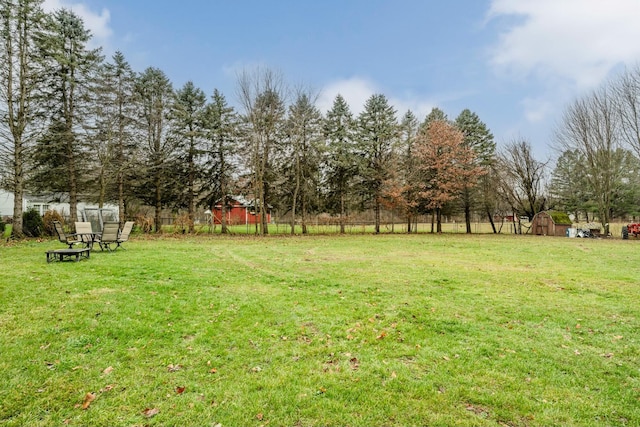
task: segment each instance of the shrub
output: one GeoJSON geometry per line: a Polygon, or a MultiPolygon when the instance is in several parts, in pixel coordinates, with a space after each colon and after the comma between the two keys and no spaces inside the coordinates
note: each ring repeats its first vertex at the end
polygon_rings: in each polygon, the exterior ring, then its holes
{"type": "Polygon", "coordinates": [[[39,237],[43,234],[44,226],[43,220],[38,211],[32,208],[23,213],[23,233],[28,237],[39,237]]]}
{"type": "Polygon", "coordinates": [[[55,236],[56,234],[55,228],[53,222],[58,220],[60,223],[64,223],[63,216],[57,211],[53,210],[49,210],[44,214],[43,218],[44,232],[49,236],[55,236]]]}
{"type": "Polygon", "coordinates": [[[136,217],[135,221],[137,226],[139,226],[140,230],[145,233],[149,233],[152,232],[153,228],[154,221],[153,217],[144,215],[145,214],[138,214],[136,217]]]}
{"type": "Polygon", "coordinates": [[[174,221],[173,227],[174,233],[180,233],[184,234],[187,233],[193,224],[193,223],[190,219],[188,214],[183,214],[175,216],[174,221]]]}

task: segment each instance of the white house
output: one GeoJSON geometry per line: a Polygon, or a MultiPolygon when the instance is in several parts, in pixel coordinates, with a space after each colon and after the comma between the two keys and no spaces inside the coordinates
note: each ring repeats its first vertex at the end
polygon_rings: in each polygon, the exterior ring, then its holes
{"type": "MultiPolygon", "coordinates": [[[[35,209],[42,215],[49,210],[56,210],[64,217],[70,217],[70,206],[68,202],[62,202],[55,200],[50,196],[38,196],[25,194],[23,198],[23,212],[31,208],[35,209]]],[[[0,217],[13,217],[14,194],[0,189],[0,217]]],[[[77,211],[77,217],[82,218],[81,212],[86,208],[97,208],[97,204],[78,202],[77,211]]],[[[118,212],[118,206],[109,204],[104,206],[109,208],[118,212]]]]}
{"type": "Polygon", "coordinates": [[[0,189],[0,217],[13,216],[14,197],[13,193],[7,192],[0,189]]]}

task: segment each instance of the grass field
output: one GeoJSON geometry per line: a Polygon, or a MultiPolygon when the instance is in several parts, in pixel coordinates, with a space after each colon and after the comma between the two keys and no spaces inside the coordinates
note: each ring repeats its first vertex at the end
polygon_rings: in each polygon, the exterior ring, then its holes
{"type": "Polygon", "coordinates": [[[448,235],[378,235],[291,237],[134,237],[123,252],[93,252],[89,261],[46,264],[44,250],[63,247],[58,241],[30,241],[0,245],[0,373],[0,426],[96,425],[301,426],[461,425],[465,426],[640,425],[640,242],[611,239],[584,239],[452,234],[448,235]]]}

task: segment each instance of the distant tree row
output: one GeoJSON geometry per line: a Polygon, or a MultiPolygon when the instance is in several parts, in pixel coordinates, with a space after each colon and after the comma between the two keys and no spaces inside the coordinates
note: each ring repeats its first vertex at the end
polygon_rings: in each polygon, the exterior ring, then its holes
{"type": "Polygon", "coordinates": [[[570,212],[598,219],[608,234],[610,219],[618,217],[637,217],[640,212],[640,68],[636,67],[628,70],[573,102],[566,110],[557,131],[555,144],[560,154],[551,180],[550,195],[558,205],[570,212]]]}
{"type": "MultiPolygon", "coordinates": [[[[156,231],[160,226],[163,209],[186,212],[192,232],[196,210],[220,202],[224,210],[229,196],[241,193],[254,202],[260,220],[255,233],[268,234],[267,210],[270,205],[291,220],[291,233],[299,223],[306,234],[309,217],[323,212],[337,217],[343,233],[347,218],[351,213],[369,209],[375,218],[375,231],[380,232],[382,210],[392,210],[405,217],[408,232],[416,231],[416,216],[431,213],[435,231],[441,231],[442,214],[458,213],[465,216],[466,231],[471,233],[471,217],[481,214],[493,224],[494,217],[530,217],[546,207],[563,206],[572,211],[591,212],[590,203],[596,203],[596,189],[573,179],[599,181],[588,173],[576,173],[586,154],[568,142],[575,139],[566,129],[559,134],[567,149],[558,164],[549,192],[546,162],[536,160],[526,139],[511,141],[497,154],[493,135],[476,114],[466,108],[452,121],[438,107],[420,121],[410,110],[400,116],[384,95],[376,93],[367,100],[361,113],[354,117],[344,97],[337,95],[330,110],[323,114],[316,105],[317,92],[288,86],[281,74],[264,68],[238,74],[235,109],[218,89],[209,96],[190,82],[176,89],[162,70],[150,67],[140,73],[134,72],[120,51],[106,61],[100,50],[87,47],[92,36],[78,16],[65,8],[47,15],[41,8],[42,0],[0,0],[0,115],[1,186],[15,194],[13,235],[22,236],[22,203],[25,191],[69,195],[71,220],[75,222],[78,200],[118,203],[122,222],[134,206],[141,204],[154,208],[156,231]]],[[[625,165],[637,164],[637,158],[625,150],[625,165]]],[[[637,182],[636,176],[630,173],[616,182],[637,182]]],[[[615,214],[632,212],[617,205],[615,214]]],[[[223,214],[222,232],[227,232],[223,214]]]]}

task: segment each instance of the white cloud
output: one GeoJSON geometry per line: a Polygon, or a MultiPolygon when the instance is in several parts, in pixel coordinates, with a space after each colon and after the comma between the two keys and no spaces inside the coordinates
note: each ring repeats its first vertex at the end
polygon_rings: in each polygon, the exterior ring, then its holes
{"type": "Polygon", "coordinates": [[[539,77],[556,76],[568,79],[580,89],[590,88],[598,85],[617,64],[636,62],[640,57],[640,46],[637,42],[640,37],[640,1],[634,0],[492,0],[488,20],[504,17],[515,17],[520,18],[501,35],[498,45],[491,52],[491,64],[499,70],[505,70],[523,78],[535,74],[539,77]]]}
{"type": "Polygon", "coordinates": [[[521,102],[525,110],[525,117],[528,122],[535,123],[543,121],[547,117],[552,114],[555,110],[555,105],[551,102],[545,97],[527,97],[521,102]]]}
{"type": "MultiPolygon", "coordinates": [[[[336,96],[339,94],[344,98],[354,116],[356,116],[361,113],[368,98],[377,93],[384,93],[374,81],[361,77],[351,77],[353,78],[342,79],[331,82],[325,85],[320,95],[317,103],[318,107],[323,113],[331,109],[336,96]]],[[[399,96],[389,96],[385,94],[391,106],[397,110],[397,118],[400,119],[410,109],[420,120],[428,114],[436,104],[429,100],[421,99],[411,95],[399,96]]]]}
{"type": "Polygon", "coordinates": [[[111,51],[110,42],[113,32],[110,26],[110,13],[108,9],[104,8],[98,13],[91,10],[84,3],[78,3],[67,0],[45,0],[43,4],[43,9],[48,12],[51,12],[62,8],[66,8],[71,10],[84,20],[85,28],[91,31],[93,37],[90,43],[90,48],[102,47],[107,53],[111,51]]]}
{"type": "Polygon", "coordinates": [[[360,77],[352,77],[352,78],[337,80],[325,85],[321,93],[317,102],[318,107],[323,113],[331,109],[336,96],[339,94],[344,98],[354,116],[358,114],[363,110],[366,100],[379,91],[376,85],[368,79],[360,77]]]}

